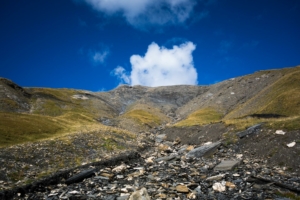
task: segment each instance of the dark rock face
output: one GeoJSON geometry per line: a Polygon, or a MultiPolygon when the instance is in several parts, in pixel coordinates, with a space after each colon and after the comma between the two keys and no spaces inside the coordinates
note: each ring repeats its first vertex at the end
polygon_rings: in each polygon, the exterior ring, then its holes
{"type": "Polygon", "coordinates": [[[0,78],[0,111],[17,112],[26,112],[30,110],[29,98],[31,97],[31,94],[27,92],[21,87],[9,80],[8,79],[0,78]]]}

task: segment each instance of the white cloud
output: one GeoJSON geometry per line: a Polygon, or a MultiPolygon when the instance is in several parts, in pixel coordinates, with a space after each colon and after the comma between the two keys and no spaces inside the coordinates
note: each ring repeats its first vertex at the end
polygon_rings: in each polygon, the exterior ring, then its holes
{"type": "Polygon", "coordinates": [[[120,80],[122,82],[120,83],[125,83],[129,84],[131,81],[130,82],[130,78],[126,73],[126,71],[123,67],[119,66],[113,70],[113,75],[117,76],[120,80]]]}
{"type": "Polygon", "coordinates": [[[96,10],[111,15],[115,14],[119,14],[123,15],[130,24],[138,28],[145,28],[145,26],[154,25],[164,25],[181,24],[191,17],[193,13],[195,5],[197,4],[197,0],[83,0],[92,6],[96,10]]]}
{"type": "Polygon", "coordinates": [[[102,52],[95,52],[92,57],[93,61],[97,64],[101,64],[104,63],[105,59],[106,59],[109,53],[109,51],[104,51],[102,52]]]}
{"type": "Polygon", "coordinates": [[[197,72],[193,64],[193,60],[192,53],[196,47],[192,42],[187,42],[178,46],[174,45],[172,49],[168,49],[164,47],[160,47],[155,43],[150,44],[146,53],[145,56],[136,55],[132,55],[130,59],[131,64],[132,68],[130,75],[128,75],[123,67],[119,66],[114,70],[114,75],[118,76],[122,81],[124,83],[135,85],[141,85],[154,87],[156,86],[179,85],[193,85],[197,84],[197,72]]]}

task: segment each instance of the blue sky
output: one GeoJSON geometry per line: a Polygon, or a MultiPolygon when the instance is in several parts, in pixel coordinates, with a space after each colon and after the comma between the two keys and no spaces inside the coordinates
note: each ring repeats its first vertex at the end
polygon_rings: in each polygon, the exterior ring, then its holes
{"type": "Polygon", "coordinates": [[[300,65],[300,1],[296,0],[159,0],[109,0],[2,0],[0,4],[0,76],[10,79],[22,86],[35,87],[70,88],[82,89],[94,91],[111,90],[121,83],[146,85],[150,86],[188,84],[208,85],[234,77],[249,74],[259,70],[273,69],[300,65]]]}

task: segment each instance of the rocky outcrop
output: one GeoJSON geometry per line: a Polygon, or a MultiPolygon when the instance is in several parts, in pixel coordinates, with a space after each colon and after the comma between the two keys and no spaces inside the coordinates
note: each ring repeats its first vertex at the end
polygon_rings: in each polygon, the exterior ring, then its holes
{"type": "Polygon", "coordinates": [[[117,157],[110,161],[98,163],[93,163],[74,170],[70,170],[61,177],[56,177],[57,182],[40,182],[39,187],[35,187],[30,189],[24,187],[17,190],[0,192],[0,198],[6,199],[10,193],[10,199],[96,199],[116,200],[169,199],[273,199],[279,198],[286,193],[295,195],[300,193],[300,179],[295,174],[290,172],[283,167],[275,166],[271,167],[262,159],[251,159],[246,155],[239,154],[234,150],[236,145],[225,146],[218,142],[206,142],[206,144],[191,147],[176,141],[173,142],[167,141],[160,135],[147,134],[152,138],[157,137],[157,142],[153,143],[153,147],[140,152],[139,156],[123,157],[117,157]],[[188,155],[208,145],[218,147],[209,157],[196,156],[191,159],[188,155]],[[159,159],[165,157],[173,157],[173,159],[159,159]]]}

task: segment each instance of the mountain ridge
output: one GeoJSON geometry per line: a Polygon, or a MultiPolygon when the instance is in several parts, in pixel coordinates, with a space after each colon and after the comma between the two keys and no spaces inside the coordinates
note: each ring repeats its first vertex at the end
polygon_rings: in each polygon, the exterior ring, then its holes
{"type": "Polygon", "coordinates": [[[8,112],[28,114],[27,115],[35,114],[52,117],[61,117],[67,114],[72,115],[83,115],[95,123],[101,122],[105,125],[115,126],[123,129],[136,131],[145,130],[153,127],[178,121],[189,118],[191,114],[207,109],[217,113],[221,116],[220,121],[239,119],[257,114],[272,114],[280,116],[298,116],[299,104],[298,100],[299,95],[297,82],[300,81],[297,75],[300,71],[300,66],[290,68],[286,68],[278,70],[269,70],[259,71],[252,74],[229,79],[209,86],[194,86],[184,85],[151,87],[122,85],[112,90],[105,92],[94,92],[82,90],[68,89],[36,88],[24,88],[7,79],[0,78],[0,111],[3,113],[8,112]],[[279,104],[274,101],[281,98],[293,98],[292,109],[272,109],[279,104]],[[151,120],[151,116],[157,119],[158,123],[151,125],[142,122],[138,123],[136,118],[142,117],[142,111],[151,120]],[[282,94],[292,94],[296,97],[281,96],[274,89],[284,87],[282,94]],[[257,108],[265,106],[265,113],[262,107],[260,112],[257,108]],[[289,80],[294,77],[294,81],[289,80]]]}

